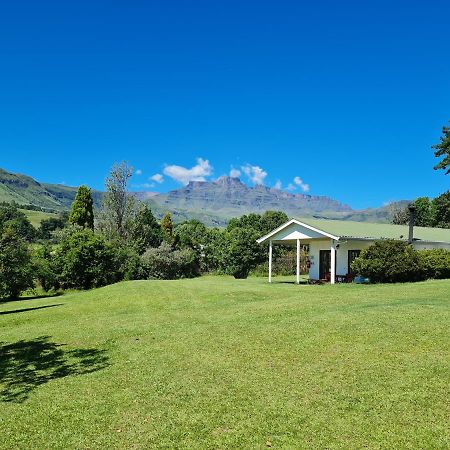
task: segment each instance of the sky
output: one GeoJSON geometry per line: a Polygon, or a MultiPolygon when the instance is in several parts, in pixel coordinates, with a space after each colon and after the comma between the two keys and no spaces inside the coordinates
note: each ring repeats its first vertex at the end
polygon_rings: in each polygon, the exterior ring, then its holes
{"type": "Polygon", "coordinates": [[[101,189],[112,164],[125,160],[134,167],[132,189],[165,192],[194,180],[213,180],[222,175],[238,176],[249,185],[262,184],[299,193],[330,196],[356,208],[375,207],[396,200],[438,195],[449,188],[450,177],[432,169],[437,161],[430,146],[438,142],[442,128],[450,119],[449,1],[245,1],[136,1],[15,1],[0,5],[0,166],[8,171],[24,173],[41,181],[101,189]]]}

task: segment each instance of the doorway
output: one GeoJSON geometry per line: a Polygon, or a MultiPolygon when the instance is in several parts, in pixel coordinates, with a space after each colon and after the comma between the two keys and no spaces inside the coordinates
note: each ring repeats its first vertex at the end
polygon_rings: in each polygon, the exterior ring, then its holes
{"type": "Polygon", "coordinates": [[[320,250],[319,255],[319,279],[322,279],[321,280],[325,279],[327,274],[329,275],[331,272],[331,250],[320,250]]]}

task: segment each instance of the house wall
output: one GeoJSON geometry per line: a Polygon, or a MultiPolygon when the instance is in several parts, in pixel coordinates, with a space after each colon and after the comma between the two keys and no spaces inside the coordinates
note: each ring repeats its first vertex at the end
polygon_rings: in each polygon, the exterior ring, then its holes
{"type": "Polygon", "coordinates": [[[435,249],[446,249],[450,250],[450,243],[443,243],[445,242],[439,243],[429,243],[417,241],[414,241],[412,245],[416,250],[435,249]]]}
{"type": "MultiPolygon", "coordinates": [[[[348,250],[362,250],[371,245],[374,241],[363,240],[359,241],[355,240],[347,241],[344,240],[336,242],[339,246],[336,252],[336,275],[346,275],[348,271],[348,250]]],[[[316,240],[310,241],[309,257],[311,265],[309,271],[309,275],[310,279],[319,279],[319,254],[320,250],[331,250],[331,239],[325,239],[323,240],[316,240]]]]}

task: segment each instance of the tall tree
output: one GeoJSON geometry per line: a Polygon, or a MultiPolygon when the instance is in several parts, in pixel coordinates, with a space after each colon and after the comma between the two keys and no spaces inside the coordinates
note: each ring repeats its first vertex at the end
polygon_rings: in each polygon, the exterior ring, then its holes
{"type": "Polygon", "coordinates": [[[449,190],[432,200],[433,218],[433,226],[445,228],[450,228],[450,190],[449,190]]]}
{"type": "Polygon", "coordinates": [[[102,220],[101,227],[109,238],[126,238],[127,232],[129,231],[130,223],[135,213],[135,198],[127,192],[128,183],[133,173],[133,168],[125,162],[113,165],[110,175],[106,180],[106,192],[103,197],[102,220]]]}
{"type": "Polygon", "coordinates": [[[131,238],[133,246],[138,253],[141,254],[145,252],[148,248],[159,247],[163,239],[163,233],[160,226],[149,207],[142,202],[132,223],[131,232],[131,238]]]}
{"type": "Polygon", "coordinates": [[[72,204],[71,211],[69,217],[69,223],[85,228],[94,229],[94,223],[93,200],[91,190],[87,187],[83,185],[78,188],[76,196],[72,204]]]}
{"type": "Polygon", "coordinates": [[[446,170],[446,174],[450,174],[450,127],[443,126],[442,134],[440,138],[440,142],[432,147],[435,151],[435,156],[439,158],[440,157],[444,157],[433,169],[441,169],[446,170]]]}
{"type": "Polygon", "coordinates": [[[166,213],[161,222],[161,228],[165,236],[168,241],[171,241],[173,233],[173,223],[171,215],[171,213],[166,213]]]}
{"type": "Polygon", "coordinates": [[[427,227],[433,226],[433,214],[431,202],[429,197],[419,197],[413,203],[416,209],[416,213],[415,224],[416,226],[427,227]]]}

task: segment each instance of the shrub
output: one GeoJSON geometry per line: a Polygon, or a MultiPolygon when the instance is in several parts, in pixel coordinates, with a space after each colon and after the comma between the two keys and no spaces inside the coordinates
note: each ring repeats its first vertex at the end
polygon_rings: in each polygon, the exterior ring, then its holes
{"type": "Polygon", "coordinates": [[[420,263],[422,269],[424,273],[427,278],[441,279],[446,278],[450,278],[450,250],[442,249],[433,249],[429,250],[422,250],[418,251],[420,263]]]}
{"type": "Polygon", "coordinates": [[[12,299],[18,297],[21,292],[29,288],[33,287],[33,269],[31,261],[31,256],[26,242],[18,234],[11,230],[7,229],[2,232],[0,236],[0,298],[12,299]]]}
{"type": "Polygon", "coordinates": [[[51,246],[47,245],[43,245],[35,248],[33,252],[33,258],[34,276],[41,286],[43,290],[47,292],[53,289],[56,290],[60,287],[57,263],[54,252],[52,250],[51,246]]]}
{"type": "Polygon", "coordinates": [[[145,279],[146,275],[144,269],[141,258],[133,245],[133,247],[122,245],[117,245],[115,252],[115,257],[116,261],[115,265],[117,268],[117,280],[128,280],[145,279]]]}
{"type": "Polygon", "coordinates": [[[63,239],[57,252],[57,270],[59,275],[61,286],[65,288],[76,288],[87,289],[102,286],[117,281],[118,277],[116,263],[115,253],[111,244],[107,243],[103,237],[93,232],[89,229],[85,229],[70,232],[63,239]]]}
{"type": "Polygon", "coordinates": [[[168,279],[191,278],[199,275],[198,261],[194,251],[190,249],[176,250],[172,250],[171,246],[164,242],[160,247],[148,249],[141,258],[142,262],[147,278],[154,279],[168,279]]]}
{"type": "Polygon", "coordinates": [[[16,204],[0,203],[0,233],[4,230],[10,230],[19,237],[20,237],[30,242],[36,237],[36,231],[25,214],[17,208],[16,204]]]}
{"type": "Polygon", "coordinates": [[[385,282],[389,283],[396,282],[401,282],[416,281],[424,279],[424,273],[421,267],[418,252],[405,242],[390,240],[384,240],[376,242],[368,248],[363,250],[360,255],[352,264],[352,270],[361,275],[369,278],[371,282],[385,282]]]}
{"type": "Polygon", "coordinates": [[[220,265],[222,270],[226,273],[233,276],[238,279],[244,279],[248,277],[250,271],[256,267],[258,263],[262,262],[265,257],[265,249],[256,242],[259,236],[258,232],[250,228],[232,228],[231,230],[224,233],[221,249],[220,265]]]}

